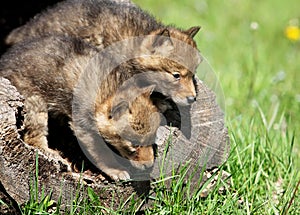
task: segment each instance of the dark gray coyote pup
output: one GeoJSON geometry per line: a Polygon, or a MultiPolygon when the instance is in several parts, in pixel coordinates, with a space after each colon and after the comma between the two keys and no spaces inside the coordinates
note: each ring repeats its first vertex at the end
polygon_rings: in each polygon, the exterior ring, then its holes
{"type": "Polygon", "coordinates": [[[165,89],[155,89],[155,91],[159,91],[169,97],[178,104],[184,105],[188,105],[195,101],[196,95],[195,87],[193,81],[193,76],[197,67],[201,60],[200,56],[196,48],[196,44],[193,38],[201,27],[192,27],[187,30],[182,30],[173,26],[166,26],[144,11],[136,5],[121,1],[99,0],[66,0],[41,13],[36,16],[26,24],[12,31],[6,39],[6,43],[11,45],[30,38],[51,34],[62,34],[80,38],[88,42],[99,49],[105,48],[119,41],[134,37],[141,37],[151,35],[155,38],[157,36],[165,36],[152,45],[160,47],[166,51],[157,53],[153,49],[143,55],[151,54],[153,56],[141,59],[147,70],[158,72],[160,77],[164,76],[169,84],[165,89]],[[186,49],[175,41],[180,41],[192,48],[186,49]],[[176,60],[180,57],[179,61],[176,60]]]}

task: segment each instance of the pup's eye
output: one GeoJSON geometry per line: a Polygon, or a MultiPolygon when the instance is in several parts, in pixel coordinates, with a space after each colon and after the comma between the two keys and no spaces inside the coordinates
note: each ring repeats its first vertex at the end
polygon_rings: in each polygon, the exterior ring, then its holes
{"type": "Polygon", "coordinates": [[[180,79],[180,73],[173,73],[173,77],[178,80],[180,79]]]}

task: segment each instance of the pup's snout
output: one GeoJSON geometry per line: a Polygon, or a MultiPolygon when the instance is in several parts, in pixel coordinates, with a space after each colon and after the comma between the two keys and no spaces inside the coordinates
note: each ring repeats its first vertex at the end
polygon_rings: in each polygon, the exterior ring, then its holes
{"type": "Polygon", "coordinates": [[[196,101],[196,97],[192,96],[188,96],[187,99],[188,103],[191,104],[196,101]]]}
{"type": "Polygon", "coordinates": [[[131,160],[130,163],[131,161],[132,166],[138,169],[139,170],[140,170],[144,171],[152,168],[154,164],[154,161],[153,160],[145,161],[135,161],[131,160]]]}

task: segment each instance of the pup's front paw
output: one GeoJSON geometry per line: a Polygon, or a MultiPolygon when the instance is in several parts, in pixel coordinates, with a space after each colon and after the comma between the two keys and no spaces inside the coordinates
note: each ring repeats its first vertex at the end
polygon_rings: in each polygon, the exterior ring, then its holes
{"type": "Polygon", "coordinates": [[[125,181],[130,179],[130,175],[129,174],[126,170],[116,169],[109,169],[106,173],[109,177],[115,181],[125,181]]]}

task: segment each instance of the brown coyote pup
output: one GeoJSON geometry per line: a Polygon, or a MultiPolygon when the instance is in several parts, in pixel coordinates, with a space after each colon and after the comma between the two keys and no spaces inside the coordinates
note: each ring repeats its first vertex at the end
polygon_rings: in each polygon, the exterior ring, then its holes
{"type": "MultiPolygon", "coordinates": [[[[196,44],[193,38],[201,27],[193,27],[187,30],[182,30],[172,26],[167,26],[158,21],[153,17],[135,5],[121,2],[106,0],[67,0],[60,3],[36,16],[26,24],[12,31],[6,39],[6,43],[11,45],[30,38],[53,34],[59,34],[68,35],[82,39],[88,42],[100,50],[120,41],[135,37],[143,37],[148,35],[152,35],[152,42],[153,50],[150,49],[140,57],[139,63],[144,65],[144,71],[154,71],[158,73],[159,79],[165,83],[158,85],[154,78],[150,79],[156,86],[155,90],[170,98],[178,104],[184,105],[188,105],[195,101],[196,95],[195,87],[193,81],[193,76],[197,67],[201,60],[200,56],[196,48],[196,44]],[[162,36],[160,40],[156,38],[162,36]]],[[[144,40],[149,42],[149,37],[144,40]]],[[[141,44],[148,45],[145,43],[141,42],[141,44]]]]}
{"type": "MultiPolygon", "coordinates": [[[[128,159],[133,166],[141,170],[145,170],[153,165],[154,159],[153,146],[157,129],[160,124],[160,115],[150,99],[154,86],[148,86],[141,88],[131,85],[124,90],[121,88],[117,91],[104,92],[105,88],[92,88],[90,92],[76,90],[80,78],[88,77],[90,73],[95,72],[101,84],[103,72],[92,64],[86,74],[86,68],[93,56],[97,53],[94,48],[79,39],[61,36],[49,36],[18,44],[13,47],[3,55],[0,61],[0,75],[10,80],[22,94],[25,98],[26,115],[24,122],[26,132],[24,136],[25,142],[47,150],[47,123],[48,115],[54,117],[58,114],[63,114],[69,117],[71,126],[83,149],[88,155],[92,154],[91,162],[114,180],[123,180],[131,178],[127,168],[116,160],[116,156],[104,141],[94,142],[90,139],[90,135],[83,127],[79,127],[76,123],[86,122],[87,125],[93,126],[97,136],[102,136],[108,144],[117,150],[121,157],[128,159]],[[83,102],[80,107],[86,105],[85,103],[93,92],[96,96],[89,101],[93,104],[88,111],[86,118],[84,114],[74,112],[71,106],[78,107],[74,104],[74,97],[82,98],[83,102]],[[102,100],[93,100],[100,98],[102,100]]],[[[110,86],[118,81],[110,77],[110,86]]]]}

